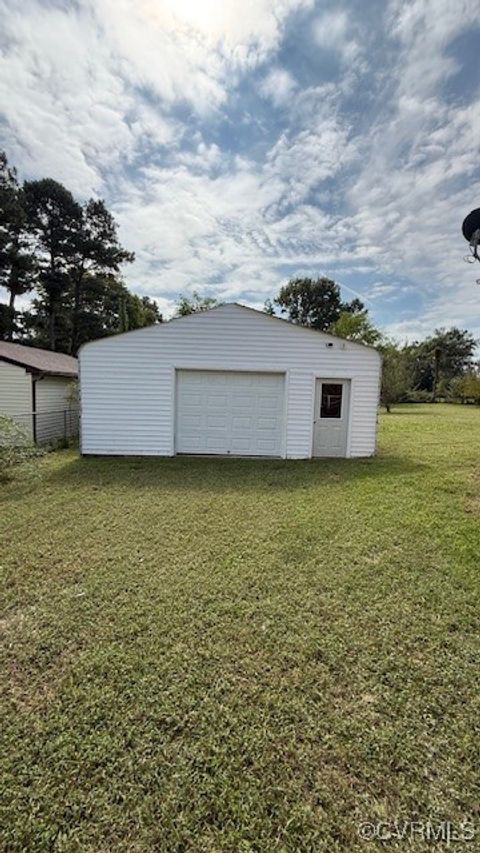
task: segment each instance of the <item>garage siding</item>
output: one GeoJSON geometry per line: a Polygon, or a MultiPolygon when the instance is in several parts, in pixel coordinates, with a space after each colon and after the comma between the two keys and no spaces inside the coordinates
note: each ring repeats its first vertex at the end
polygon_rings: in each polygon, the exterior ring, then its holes
{"type": "Polygon", "coordinates": [[[380,365],[380,358],[374,350],[299,327],[237,305],[226,305],[217,309],[88,344],[80,352],[82,452],[88,454],[151,455],[172,455],[175,451],[175,378],[177,370],[219,370],[267,372],[284,372],[286,376],[286,454],[290,459],[311,457],[315,376],[352,378],[351,435],[349,456],[366,456],[374,454],[380,365]]]}

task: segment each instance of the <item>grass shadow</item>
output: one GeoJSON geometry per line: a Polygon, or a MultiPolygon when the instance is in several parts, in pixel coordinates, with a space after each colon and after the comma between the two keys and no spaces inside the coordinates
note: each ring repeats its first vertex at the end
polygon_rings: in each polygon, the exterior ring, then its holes
{"type": "Polygon", "coordinates": [[[328,459],[294,460],[209,457],[175,457],[171,458],[151,457],[79,457],[52,471],[47,477],[50,482],[71,487],[118,488],[146,489],[176,491],[196,490],[212,492],[287,490],[339,483],[366,478],[402,477],[417,473],[425,466],[410,459],[383,454],[375,457],[364,459],[328,459]]]}
{"type": "Polygon", "coordinates": [[[440,412],[435,412],[432,404],[432,412],[423,410],[424,409],[416,411],[415,409],[403,410],[399,408],[397,409],[393,408],[390,413],[384,415],[387,423],[390,418],[397,416],[405,416],[412,417],[425,416],[430,417],[434,414],[443,414],[440,412]]]}
{"type": "Polygon", "coordinates": [[[423,410],[416,411],[411,409],[409,410],[394,409],[390,410],[392,411],[384,416],[388,419],[394,416],[407,416],[411,417],[422,416],[431,416],[431,413],[423,410]]]}

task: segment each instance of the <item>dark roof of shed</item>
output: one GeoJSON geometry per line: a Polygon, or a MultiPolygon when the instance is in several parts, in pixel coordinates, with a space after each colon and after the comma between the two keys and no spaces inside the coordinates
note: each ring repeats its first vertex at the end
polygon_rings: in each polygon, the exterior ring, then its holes
{"type": "Polygon", "coordinates": [[[68,355],[34,347],[31,347],[15,343],[0,341],[0,359],[23,367],[31,371],[52,375],[71,377],[78,377],[78,362],[76,358],[68,355]]]}

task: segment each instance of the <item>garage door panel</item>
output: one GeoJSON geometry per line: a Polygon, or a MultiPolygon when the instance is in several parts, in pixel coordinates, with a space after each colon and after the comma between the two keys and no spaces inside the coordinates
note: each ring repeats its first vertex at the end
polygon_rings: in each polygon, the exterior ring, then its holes
{"type": "Polygon", "coordinates": [[[177,371],[176,453],[192,453],[281,456],[282,445],[284,410],[284,375],[277,374],[201,371],[177,371]]]}
{"type": "Polygon", "coordinates": [[[217,436],[207,436],[205,446],[205,452],[211,454],[227,454],[229,450],[230,444],[228,439],[217,436]]]}
{"type": "Polygon", "coordinates": [[[182,442],[190,449],[185,452],[196,453],[202,452],[200,436],[198,435],[188,435],[182,436],[182,442]]]}
{"type": "Polygon", "coordinates": [[[237,438],[233,437],[231,443],[231,447],[230,452],[237,455],[252,455],[250,450],[251,444],[251,440],[246,438],[237,438]]]}
{"type": "Polygon", "coordinates": [[[201,416],[195,415],[196,416],[190,415],[185,415],[183,425],[184,430],[197,430],[201,428],[202,424],[202,420],[201,416]]]}
{"type": "Polygon", "coordinates": [[[263,455],[276,455],[275,452],[276,443],[274,440],[258,439],[257,444],[257,451],[263,455]]]}
{"type": "Polygon", "coordinates": [[[225,429],[227,428],[227,419],[225,415],[208,415],[207,418],[207,427],[216,429],[220,428],[225,429]]]}
{"type": "Polygon", "coordinates": [[[273,411],[275,412],[279,410],[279,402],[276,396],[272,395],[267,397],[261,397],[259,400],[259,411],[273,411]]]}
{"type": "Polygon", "coordinates": [[[259,430],[275,430],[277,425],[277,419],[272,417],[268,418],[263,417],[258,419],[257,424],[259,430]]]}
{"type": "Polygon", "coordinates": [[[228,398],[226,394],[215,394],[209,393],[205,396],[209,407],[212,407],[224,409],[228,404],[228,398]]]}
{"type": "Polygon", "coordinates": [[[180,396],[183,404],[192,408],[195,408],[201,405],[202,399],[202,394],[192,393],[184,389],[182,389],[180,396]]]}
{"type": "Polygon", "coordinates": [[[247,431],[251,431],[254,426],[254,421],[253,417],[249,416],[241,416],[233,414],[232,417],[232,426],[233,430],[238,432],[247,431]]]}
{"type": "Polygon", "coordinates": [[[232,411],[236,413],[243,414],[245,410],[249,411],[254,410],[255,405],[256,401],[256,397],[254,394],[250,394],[240,393],[241,394],[236,394],[232,400],[232,411]]]}

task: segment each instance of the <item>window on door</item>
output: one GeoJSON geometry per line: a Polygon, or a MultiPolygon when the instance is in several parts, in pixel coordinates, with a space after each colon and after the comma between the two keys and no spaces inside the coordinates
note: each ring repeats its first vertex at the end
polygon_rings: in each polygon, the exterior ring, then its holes
{"type": "Polygon", "coordinates": [[[341,384],[322,383],[321,405],[320,418],[335,418],[340,419],[342,415],[342,403],[343,385],[341,384]]]}

